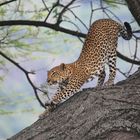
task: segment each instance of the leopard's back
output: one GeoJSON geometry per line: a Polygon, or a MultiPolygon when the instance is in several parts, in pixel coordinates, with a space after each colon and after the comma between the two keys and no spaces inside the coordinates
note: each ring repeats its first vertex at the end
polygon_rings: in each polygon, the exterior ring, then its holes
{"type": "Polygon", "coordinates": [[[88,60],[91,61],[101,61],[102,58],[108,54],[106,53],[110,53],[110,50],[117,49],[113,47],[117,45],[118,35],[118,34],[122,32],[122,35],[126,37],[126,36],[128,37],[124,39],[126,39],[131,38],[132,34],[131,30],[129,34],[128,34],[122,25],[121,25],[115,21],[110,19],[102,19],[95,21],[91,26],[89,30],[85,41],[83,46],[82,51],[78,60],[82,62],[85,61],[87,62],[88,60]],[[90,59],[87,59],[88,58],[90,59]]]}
{"type": "Polygon", "coordinates": [[[122,36],[122,37],[126,39],[127,40],[131,38],[132,36],[132,32],[131,27],[130,27],[127,22],[126,29],[121,25],[115,21],[110,19],[101,19],[96,21],[91,25],[82,49],[80,56],[77,61],[79,65],[85,66],[85,68],[88,72],[89,69],[89,74],[94,75],[98,74],[103,68],[106,62],[109,61],[110,63],[110,67],[112,66],[114,70],[115,68],[116,54],[116,50],[118,38],[119,32],[122,36]],[[108,60],[109,59],[111,60],[108,60]]]}

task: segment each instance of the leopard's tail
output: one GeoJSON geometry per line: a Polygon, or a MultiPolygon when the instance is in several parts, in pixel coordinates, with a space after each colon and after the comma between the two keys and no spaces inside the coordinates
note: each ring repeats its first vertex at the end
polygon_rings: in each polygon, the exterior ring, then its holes
{"type": "Polygon", "coordinates": [[[130,40],[132,37],[132,29],[129,23],[128,22],[124,22],[124,27],[121,27],[120,34],[123,38],[123,39],[128,40],[130,40]]]}

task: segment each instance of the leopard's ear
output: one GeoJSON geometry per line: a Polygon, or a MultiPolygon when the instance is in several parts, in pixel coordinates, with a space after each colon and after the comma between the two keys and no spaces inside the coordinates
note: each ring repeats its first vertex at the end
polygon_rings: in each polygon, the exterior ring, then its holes
{"type": "Polygon", "coordinates": [[[64,71],[66,67],[64,63],[61,63],[60,66],[60,70],[63,70],[64,71]]]}

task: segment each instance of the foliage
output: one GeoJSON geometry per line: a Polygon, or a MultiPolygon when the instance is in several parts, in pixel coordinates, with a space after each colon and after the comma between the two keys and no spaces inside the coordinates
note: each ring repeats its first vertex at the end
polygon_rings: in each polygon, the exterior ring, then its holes
{"type": "Polygon", "coordinates": [[[103,0],[106,4],[113,7],[117,7],[118,5],[116,4],[126,5],[126,2],[123,0],[103,0]]]}

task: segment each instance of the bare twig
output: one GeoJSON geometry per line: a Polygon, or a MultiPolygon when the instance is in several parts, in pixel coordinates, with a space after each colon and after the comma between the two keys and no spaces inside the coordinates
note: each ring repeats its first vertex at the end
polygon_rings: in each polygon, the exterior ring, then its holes
{"type": "Polygon", "coordinates": [[[16,1],[18,0],[10,0],[2,3],[0,3],[0,7],[1,6],[8,4],[12,2],[16,1]]]}
{"type": "Polygon", "coordinates": [[[10,32],[6,31],[6,35],[3,36],[1,40],[0,38],[0,43],[4,43],[2,42],[8,37],[9,33],[10,32]]]}
{"type": "Polygon", "coordinates": [[[92,23],[92,19],[94,10],[93,9],[93,5],[92,0],[90,3],[91,11],[89,23],[89,27],[90,27],[92,23]]]}
{"type": "Polygon", "coordinates": [[[47,11],[50,12],[49,9],[46,4],[44,0],[42,0],[43,3],[47,11]]]}
{"type": "Polygon", "coordinates": [[[117,56],[123,60],[125,60],[127,62],[132,63],[136,65],[140,65],[140,61],[137,61],[129,58],[123,55],[119,52],[117,50],[117,56]]]}
{"type": "Polygon", "coordinates": [[[137,57],[137,53],[138,47],[138,39],[136,37],[136,47],[134,55],[134,61],[137,57]]]}
{"type": "Polygon", "coordinates": [[[104,7],[103,6],[103,2],[104,1],[100,0],[100,6],[103,13],[109,18],[110,18],[109,14],[106,12],[104,7]]]}
{"type": "Polygon", "coordinates": [[[104,9],[114,16],[121,24],[123,22],[118,18],[119,17],[114,14],[116,13],[114,13],[110,10],[108,8],[104,8],[104,9]]]}
{"type": "Polygon", "coordinates": [[[105,13],[108,18],[111,18],[107,12],[108,12],[112,15],[121,23],[123,22],[118,18],[120,17],[116,16],[116,14],[112,12],[112,11],[107,8],[109,7],[105,7],[103,6],[103,2],[104,1],[100,0],[100,5],[103,12],[104,13],[105,13]]]}
{"type": "Polygon", "coordinates": [[[84,44],[84,41],[79,37],[78,36],[79,41],[83,44],[84,44]]]}
{"type": "Polygon", "coordinates": [[[119,68],[116,69],[126,78],[127,78],[129,77],[125,74],[127,73],[122,72],[119,68]]]}
{"type": "Polygon", "coordinates": [[[79,27],[73,22],[68,20],[63,20],[63,22],[67,22],[70,23],[76,27],[78,31],[81,31],[79,27]]]}
{"type": "Polygon", "coordinates": [[[71,0],[62,10],[59,14],[59,15],[57,19],[57,23],[55,24],[59,25],[61,23],[63,14],[64,14],[69,6],[73,4],[75,0],[71,0]]]}
{"type": "MultiPolygon", "coordinates": [[[[76,19],[88,30],[88,28],[84,22],[70,9],[72,8],[67,8],[67,10],[71,12],[75,18],[76,19]]],[[[65,6],[61,4],[60,6],[65,7],[65,6]]]]}
{"type": "MultiPolygon", "coordinates": [[[[138,39],[136,37],[136,44],[135,49],[134,56],[133,60],[136,60],[137,56],[138,44],[138,39]]],[[[128,72],[127,71],[127,75],[129,75],[134,65],[133,62],[128,72]]]]}
{"type": "Polygon", "coordinates": [[[136,30],[134,31],[132,32],[134,33],[140,33],[140,30],[136,30]]]}
{"type": "Polygon", "coordinates": [[[0,50],[0,55],[2,56],[13,64],[17,67],[22,71],[23,71],[28,81],[32,87],[34,91],[36,97],[38,101],[42,107],[47,108],[45,106],[40,99],[38,95],[37,90],[41,90],[35,86],[31,80],[29,76],[29,74],[34,74],[34,72],[29,72],[22,67],[16,62],[10,58],[2,52],[0,50]]]}
{"type": "Polygon", "coordinates": [[[50,10],[48,8],[49,12],[47,16],[44,21],[45,22],[46,22],[54,8],[56,8],[59,4],[59,0],[57,0],[57,1],[52,7],[50,10]]]}

